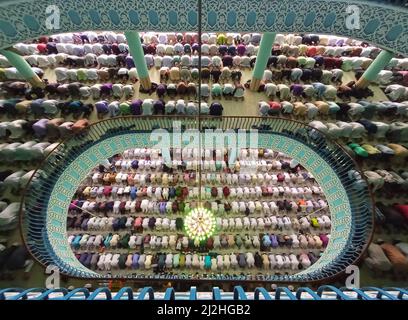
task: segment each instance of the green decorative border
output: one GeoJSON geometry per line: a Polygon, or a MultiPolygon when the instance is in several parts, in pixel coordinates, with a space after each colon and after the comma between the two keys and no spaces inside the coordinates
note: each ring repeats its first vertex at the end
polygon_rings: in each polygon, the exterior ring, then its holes
{"type": "MultiPolygon", "coordinates": [[[[121,153],[130,148],[151,147],[155,144],[149,140],[150,133],[139,133],[137,134],[126,134],[115,136],[102,140],[82,153],[72,162],[66,168],[55,184],[48,202],[46,226],[49,242],[56,255],[72,267],[96,276],[100,275],[84,267],[75,257],[67,241],[67,234],[66,225],[68,208],[77,187],[95,166],[103,160],[115,154],[121,153]]],[[[276,150],[284,153],[301,163],[315,178],[323,190],[329,205],[332,219],[331,237],[328,245],[321,257],[313,266],[295,275],[304,275],[322,268],[333,261],[346,247],[348,238],[351,232],[352,215],[347,193],[339,178],[329,164],[316,152],[299,141],[273,133],[258,133],[258,142],[260,147],[276,150]]]]}

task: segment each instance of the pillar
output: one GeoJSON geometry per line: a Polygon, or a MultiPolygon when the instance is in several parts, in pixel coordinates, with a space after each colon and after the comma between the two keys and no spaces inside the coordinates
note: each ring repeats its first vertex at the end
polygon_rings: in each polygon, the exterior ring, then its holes
{"type": "Polygon", "coordinates": [[[271,54],[271,52],[274,42],[276,33],[268,32],[264,33],[261,39],[260,46],[258,52],[250,86],[250,90],[257,91],[260,85],[261,79],[262,81],[264,71],[267,65],[268,60],[271,54]]]}
{"type": "Polygon", "coordinates": [[[360,88],[364,88],[368,87],[369,84],[376,79],[380,71],[386,68],[392,58],[393,58],[394,54],[391,52],[386,50],[382,50],[379,54],[369,66],[365,71],[358,81],[356,83],[356,87],[360,88]]]}
{"type": "Polygon", "coordinates": [[[125,31],[125,36],[127,40],[130,52],[133,58],[140,80],[142,86],[145,90],[149,90],[151,87],[151,83],[148,70],[144,56],[143,50],[138,32],[134,31],[125,31]]]}
{"type": "Polygon", "coordinates": [[[24,78],[27,81],[34,87],[45,87],[45,84],[40,78],[33,70],[26,60],[19,54],[15,52],[11,47],[10,49],[6,49],[0,50],[0,54],[4,55],[8,60],[10,64],[18,70],[18,71],[24,78]]]}

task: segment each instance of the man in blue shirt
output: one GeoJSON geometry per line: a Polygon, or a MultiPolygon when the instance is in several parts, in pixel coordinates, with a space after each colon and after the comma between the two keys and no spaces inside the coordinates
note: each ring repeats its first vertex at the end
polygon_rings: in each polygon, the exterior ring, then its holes
{"type": "Polygon", "coordinates": [[[316,97],[319,98],[323,98],[324,94],[326,90],[326,86],[324,84],[317,82],[313,83],[312,84],[313,88],[314,86],[316,97]]]}

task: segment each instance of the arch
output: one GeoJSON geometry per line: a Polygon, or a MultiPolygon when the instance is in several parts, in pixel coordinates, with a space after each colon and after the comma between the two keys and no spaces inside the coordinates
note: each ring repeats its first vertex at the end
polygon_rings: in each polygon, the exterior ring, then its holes
{"type": "Polygon", "coordinates": [[[343,292],[353,292],[357,294],[357,299],[360,300],[375,300],[365,293],[364,291],[357,288],[353,288],[341,287],[343,288],[338,288],[343,292]]]}
{"type": "Polygon", "coordinates": [[[254,300],[261,300],[260,297],[261,296],[262,296],[264,300],[272,300],[272,298],[268,291],[263,287],[257,287],[254,292],[254,300]]]}
{"type": "Polygon", "coordinates": [[[291,290],[287,287],[279,287],[277,288],[276,289],[275,296],[275,300],[281,300],[281,295],[283,291],[289,299],[290,300],[298,300],[297,296],[293,294],[291,290]]]}
{"type": "Polygon", "coordinates": [[[64,300],[69,300],[72,298],[79,298],[77,297],[76,297],[77,293],[79,293],[83,294],[79,296],[81,297],[80,299],[86,300],[89,297],[90,293],[88,289],[87,288],[83,288],[79,287],[81,288],[77,288],[69,292],[64,298],[64,300]]]}
{"type": "Polygon", "coordinates": [[[399,293],[397,297],[389,292],[385,289],[373,287],[365,287],[360,289],[363,291],[372,291],[377,292],[376,297],[378,299],[387,300],[387,299],[391,300],[395,300],[400,299],[401,294],[401,290],[399,293]],[[386,299],[382,298],[385,297],[386,297],[386,299]]]}
{"type": "Polygon", "coordinates": [[[55,289],[50,289],[44,292],[40,295],[34,298],[33,300],[49,300],[50,293],[51,294],[58,293],[62,293],[63,295],[62,297],[54,298],[52,299],[55,300],[65,300],[65,298],[69,293],[69,291],[65,288],[57,288],[55,289]]]}
{"type": "Polygon", "coordinates": [[[405,299],[404,296],[407,296],[408,299],[408,290],[402,288],[396,287],[385,287],[387,288],[382,288],[386,291],[394,291],[398,292],[398,294],[397,298],[401,300],[403,300],[405,299]]]}
{"type": "MultiPolygon", "coordinates": [[[[367,41],[380,47],[408,56],[408,10],[401,1],[395,4],[390,1],[338,0],[259,0],[255,7],[252,0],[230,0],[227,7],[223,1],[211,0],[203,0],[203,31],[258,32],[299,32],[333,34],[367,41]],[[360,24],[359,28],[346,25],[350,6],[358,6],[360,24]]],[[[13,1],[1,1],[0,6],[0,49],[9,47],[16,43],[43,35],[90,30],[149,30],[177,32],[197,30],[197,13],[191,2],[153,0],[149,1],[119,0],[112,3],[101,0],[17,0],[13,1]],[[46,28],[57,24],[51,18],[57,7],[60,14],[59,29],[46,28]]]]}
{"type": "Polygon", "coordinates": [[[233,290],[233,294],[234,300],[246,300],[248,299],[246,294],[242,286],[234,286],[233,290]]]}
{"type": "Polygon", "coordinates": [[[165,292],[163,300],[175,300],[175,291],[173,287],[169,288],[167,288],[165,292]]]}
{"type": "MultiPolygon", "coordinates": [[[[37,293],[41,294],[47,289],[41,288],[31,288],[21,292],[14,296],[12,296],[10,300],[20,300],[20,299],[24,300],[28,299],[28,295],[31,293],[37,293]]],[[[0,291],[0,300],[2,300],[2,295],[2,291],[0,291]]],[[[9,289],[4,289],[7,290],[9,289]]]]}
{"type": "Polygon", "coordinates": [[[118,292],[113,298],[113,300],[122,300],[122,297],[125,296],[127,300],[133,300],[134,298],[134,296],[133,291],[131,287],[122,287],[118,292]]]}
{"type": "Polygon", "coordinates": [[[137,300],[145,300],[146,295],[148,295],[148,300],[154,300],[154,291],[152,287],[144,287],[140,292],[137,298],[137,300]]]}
{"type": "Polygon", "coordinates": [[[296,297],[298,300],[302,300],[302,293],[306,292],[307,293],[310,295],[313,300],[321,300],[321,297],[318,296],[315,291],[314,291],[308,287],[301,287],[296,290],[296,297]]]}
{"type": "Polygon", "coordinates": [[[20,295],[25,292],[25,290],[21,288],[5,288],[0,290],[0,300],[6,300],[6,293],[18,293],[16,294],[20,295]]]}
{"type": "MultiPolygon", "coordinates": [[[[42,174],[32,187],[29,181],[28,188],[25,192],[24,239],[30,251],[41,263],[58,265],[62,272],[71,276],[91,278],[103,278],[103,276],[86,268],[76,259],[67,242],[66,229],[67,210],[77,187],[94,166],[111,155],[122,153],[126,149],[140,147],[153,147],[155,143],[149,135],[154,128],[173,128],[173,120],[181,120],[186,129],[196,128],[195,117],[138,117],[130,116],[103,120],[90,126],[81,133],[57,146],[41,166],[42,174]]],[[[362,183],[362,189],[354,190],[355,182],[349,176],[350,170],[355,170],[355,164],[347,154],[336,144],[326,139],[322,133],[300,122],[278,118],[225,117],[221,119],[212,117],[203,117],[202,122],[203,127],[216,127],[224,130],[238,128],[249,129],[256,125],[263,129],[258,132],[258,146],[283,152],[303,165],[315,178],[324,191],[332,215],[332,227],[329,245],[317,262],[310,267],[294,275],[270,276],[266,281],[281,282],[307,282],[323,280],[341,274],[346,267],[358,260],[371,239],[372,229],[372,204],[366,184],[362,183]]],[[[249,131],[245,131],[246,141],[250,142],[249,131]]]]}
{"type": "Polygon", "coordinates": [[[339,289],[333,286],[329,285],[324,285],[320,287],[319,287],[316,293],[320,297],[322,297],[323,294],[328,291],[336,294],[336,299],[341,300],[351,300],[351,298],[345,294],[339,289]]]}

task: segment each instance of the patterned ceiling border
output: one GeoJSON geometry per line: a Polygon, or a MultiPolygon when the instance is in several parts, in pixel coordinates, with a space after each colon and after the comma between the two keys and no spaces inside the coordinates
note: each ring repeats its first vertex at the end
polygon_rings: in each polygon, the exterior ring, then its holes
{"type": "MultiPolygon", "coordinates": [[[[408,8],[396,5],[388,5],[373,1],[311,0],[233,0],[227,1],[203,0],[203,31],[248,32],[300,32],[338,35],[367,41],[378,46],[408,56],[408,8]],[[360,29],[347,29],[346,20],[349,15],[347,8],[354,4],[360,8],[360,29]]],[[[90,30],[125,30],[182,32],[187,31],[197,31],[198,16],[194,1],[160,0],[141,1],[123,0],[114,1],[94,0],[17,0],[0,2],[0,48],[10,47],[16,43],[51,34],[90,30]],[[47,19],[54,11],[46,11],[50,5],[58,8],[60,14],[59,29],[47,29],[46,24],[47,19]]]]}

